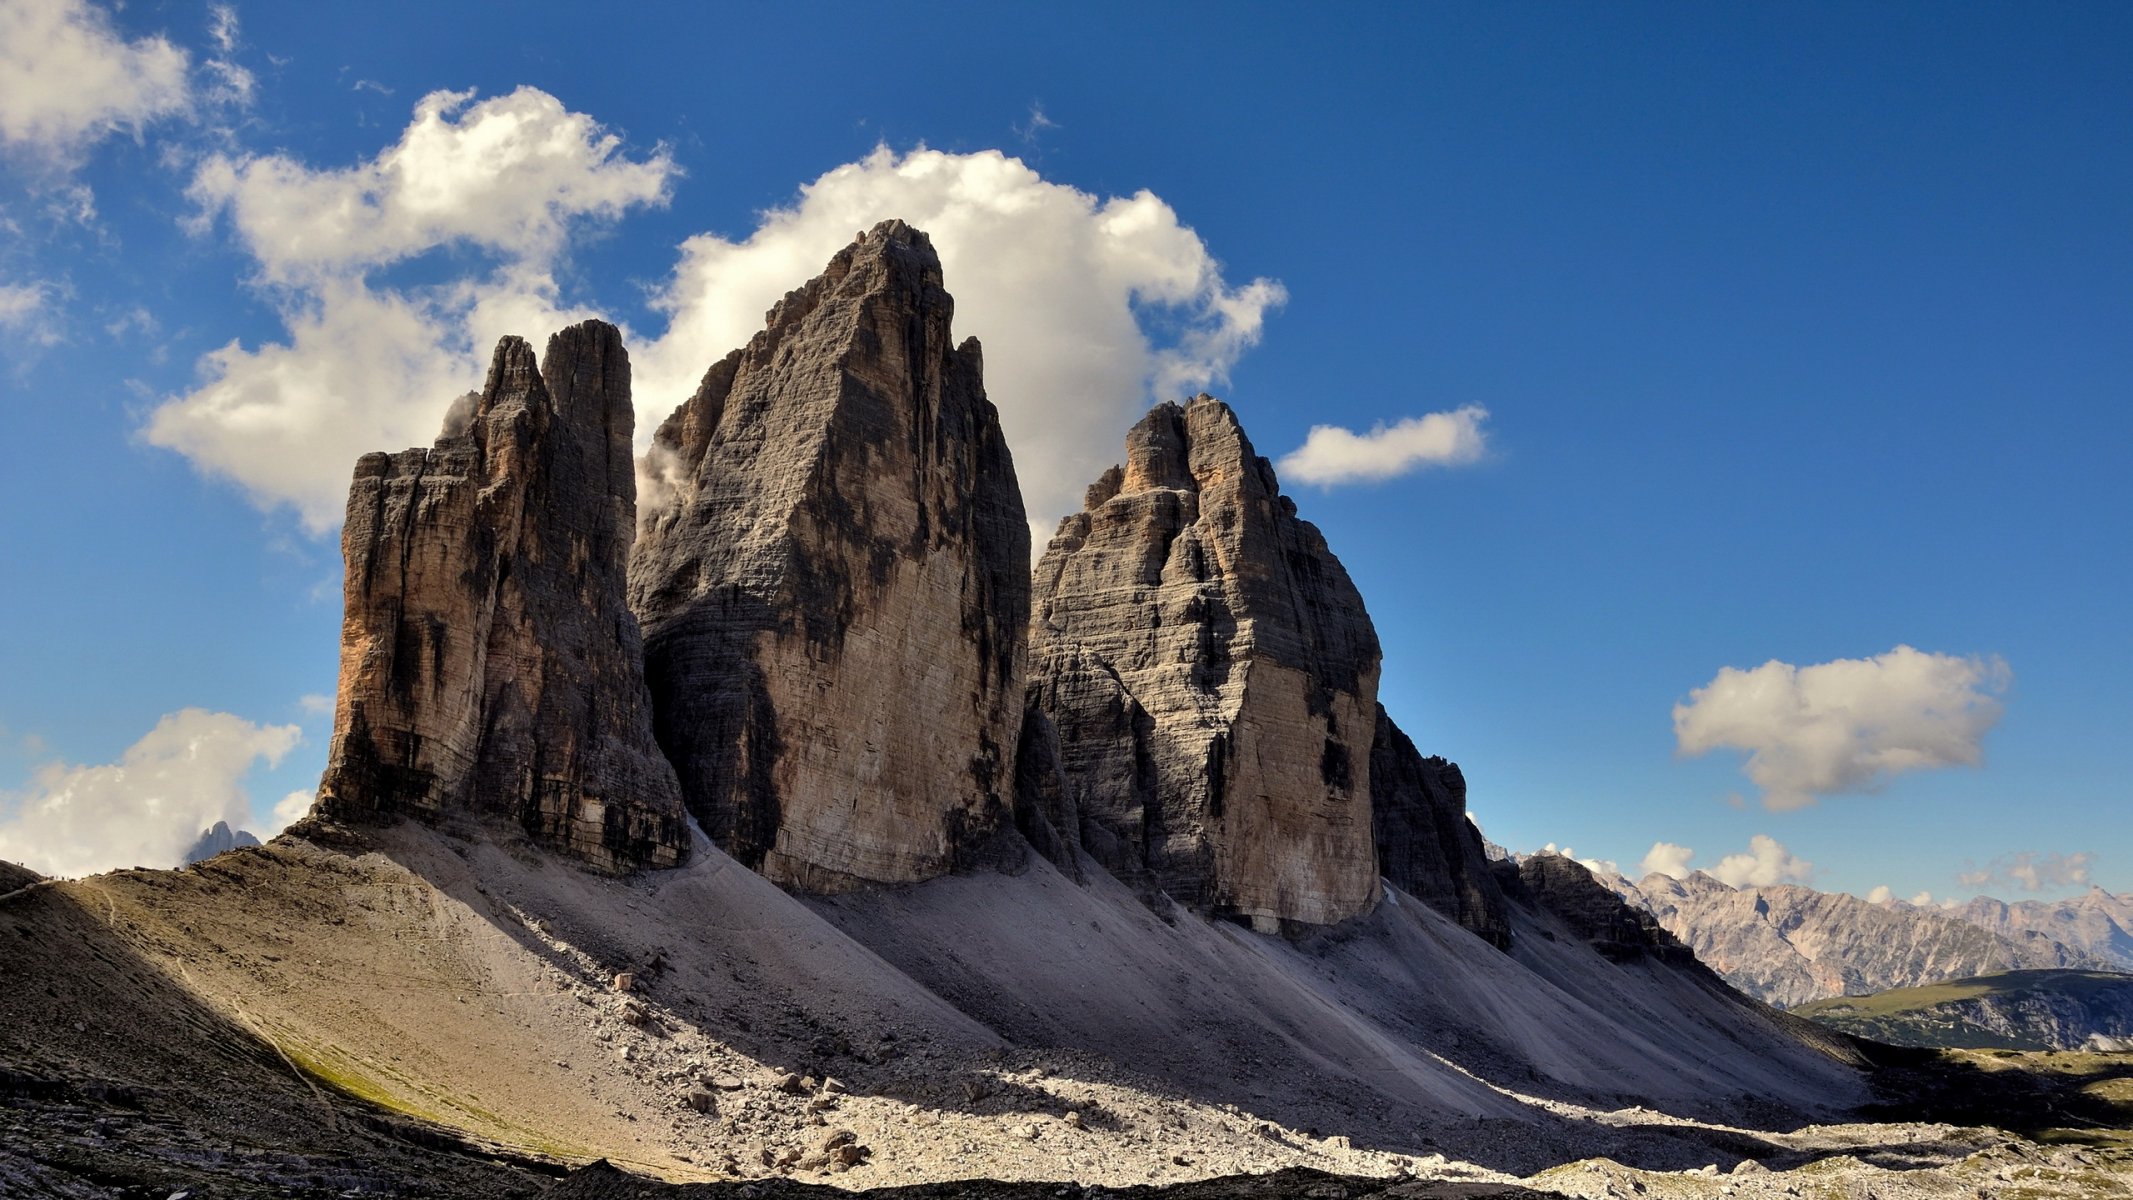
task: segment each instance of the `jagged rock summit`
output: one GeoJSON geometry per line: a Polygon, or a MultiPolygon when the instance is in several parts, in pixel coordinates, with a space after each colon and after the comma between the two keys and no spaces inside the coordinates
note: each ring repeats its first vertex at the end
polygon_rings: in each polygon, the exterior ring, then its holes
{"type": "Polygon", "coordinates": [[[1090,487],[1083,512],[1066,517],[1036,569],[1032,630],[1032,688],[1038,706],[1056,727],[1067,800],[1087,852],[1116,874],[1148,883],[1189,906],[1275,928],[1286,922],[1332,924],[1368,911],[1379,897],[1370,784],[1380,649],[1359,594],[1315,527],[1301,519],[1226,404],[1203,394],[1186,405],[1160,404],[1129,433],[1126,460],[1090,487]]]}
{"type": "Polygon", "coordinates": [[[1438,756],[1424,757],[1379,704],[1370,762],[1374,831],[1380,869],[1386,882],[1420,899],[1500,949],[1510,948],[1512,927],[1504,892],[1492,869],[1482,835],[1466,814],[1467,784],[1458,765],[1438,756]]]}
{"type": "Polygon", "coordinates": [[[638,629],[624,602],[624,581],[636,521],[629,362],[616,328],[591,320],[553,335],[543,364],[521,338],[500,341],[483,391],[455,406],[433,448],[365,455],[356,465],[342,538],[346,563],[345,608],[335,730],[314,813],[348,823],[404,814],[439,821],[481,814],[512,819],[538,842],[606,871],[674,865],[687,854],[687,825],[674,772],[653,741],[638,629]]]}
{"type": "Polygon", "coordinates": [[[204,831],[186,851],[181,861],[182,865],[191,865],[236,849],[261,845],[257,837],[248,831],[240,829],[234,830],[224,821],[217,821],[214,825],[204,831]]]}
{"type": "Polygon", "coordinates": [[[784,297],[749,344],[711,367],[698,390],[657,431],[649,465],[662,490],[648,501],[628,591],[644,635],[659,741],[677,768],[690,811],[727,852],[781,884],[821,892],[936,877],[992,851],[1010,819],[1022,709],[1030,543],[1012,461],[983,385],[979,345],[951,341],[952,304],[930,239],[900,221],[885,221],[837,254],[820,277],[784,297]]]}

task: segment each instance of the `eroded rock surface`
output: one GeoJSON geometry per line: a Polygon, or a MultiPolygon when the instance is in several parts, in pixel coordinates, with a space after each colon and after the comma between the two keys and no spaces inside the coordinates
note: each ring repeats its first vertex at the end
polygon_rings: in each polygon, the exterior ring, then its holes
{"type": "Polygon", "coordinates": [[[686,854],[686,822],[674,773],[653,741],[638,629],[624,602],[624,583],[636,519],[629,362],[616,329],[588,321],[552,336],[542,365],[524,340],[506,337],[497,347],[484,391],[455,407],[434,447],[365,455],[357,464],[344,527],[345,609],[335,731],[316,811],[350,822],[403,814],[434,820],[461,814],[494,814],[515,820],[537,841],[609,871],[676,864],[686,854]]]}
{"type": "Polygon", "coordinates": [[[630,579],[630,601],[644,627],[659,739],[677,768],[688,804],[709,834],[737,858],[781,883],[819,892],[936,877],[986,851],[1009,822],[1022,711],[1030,541],[1012,463],[984,385],[977,342],[951,342],[952,303],[928,237],[894,220],[869,231],[772,310],[766,330],[709,370],[699,390],[659,428],[650,463],[663,492],[650,498],[630,579]]]}
{"type": "Polygon", "coordinates": [[[1256,455],[1228,406],[1204,394],[1187,405],[1159,405],[1129,433],[1126,461],[1089,489],[1084,511],[1064,520],[1037,568],[1031,639],[1032,695],[1056,727],[1063,778],[1084,846],[1104,866],[1204,911],[1248,918],[1260,926],[1334,923],[1370,910],[1380,893],[1372,835],[1370,774],[1380,650],[1359,594],[1315,527],[1299,519],[1266,460],[1256,455]]]}
{"type": "Polygon", "coordinates": [[[1507,892],[1553,913],[1604,957],[1616,962],[1633,962],[1649,958],[1686,967],[1701,967],[1697,956],[1644,909],[1631,904],[1598,880],[1590,870],[1575,860],[1553,853],[1539,853],[1515,862],[1507,861],[1492,865],[1507,892]]]}
{"type": "Polygon", "coordinates": [[[1376,844],[1382,876],[1393,885],[1424,901],[1499,948],[1509,948],[1511,927],[1502,890],[1491,870],[1481,835],[1466,815],[1466,781],[1458,766],[1441,757],[1424,757],[1379,705],[1371,756],[1371,786],[1376,844]]]}

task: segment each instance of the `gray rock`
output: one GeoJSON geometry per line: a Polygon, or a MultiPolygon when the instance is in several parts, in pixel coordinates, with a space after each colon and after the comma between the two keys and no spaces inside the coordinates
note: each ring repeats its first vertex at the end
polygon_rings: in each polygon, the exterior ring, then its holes
{"type": "Polygon", "coordinates": [[[544,366],[518,337],[500,342],[479,401],[430,448],[365,455],[357,464],[343,533],[345,614],[335,730],[315,812],[350,823],[410,814],[427,820],[479,814],[511,819],[539,842],[608,872],[677,864],[686,855],[686,824],[673,771],[653,741],[638,629],[623,603],[635,503],[628,359],[615,328],[588,321],[551,337],[544,366]]]}
{"type": "Polygon", "coordinates": [[[240,848],[260,846],[260,842],[254,834],[244,830],[233,830],[226,822],[218,821],[205,831],[185,853],[181,865],[191,865],[240,848]]]}
{"type": "Polygon", "coordinates": [[[1085,849],[1106,867],[1202,911],[1248,919],[1257,927],[1334,923],[1370,910],[1380,894],[1371,823],[1370,752],[1375,733],[1379,645],[1360,597],[1315,527],[1301,520],[1226,405],[1204,394],[1187,405],[1159,405],[1129,433],[1126,460],[1090,488],[1084,511],[1064,519],[1037,568],[1031,639],[1032,695],[1055,726],[1065,793],[1048,818],[1076,814],[1085,849]]]}
{"type": "Polygon", "coordinates": [[[1008,825],[1023,707],[1023,668],[1028,606],[1028,533],[1011,459],[983,385],[979,346],[950,341],[952,305],[930,240],[899,221],[881,224],[832,259],[824,274],[779,302],[763,332],[708,371],[699,390],[659,428],[649,465],[661,493],[650,499],[630,579],[630,601],[643,625],[659,740],[677,767],[688,804],[709,834],[738,859],[782,884],[820,892],[929,878],[979,860],[1008,825]]]}
{"type": "Polygon", "coordinates": [[[1375,840],[1381,871],[1387,881],[1431,906],[1503,950],[1510,947],[1511,925],[1502,890],[1491,871],[1481,835],[1466,815],[1466,782],[1458,766],[1440,757],[1423,757],[1381,706],[1377,707],[1370,771],[1375,840]]]}
{"type": "MultiPolygon", "coordinates": [[[[1826,997],[1865,994],[2017,969],[2110,969],[2115,963],[2011,922],[1997,929],[1984,927],[1954,912],[1899,903],[1875,904],[1851,895],[1786,884],[1736,889],[1704,873],[1695,871],[1682,880],[1654,874],[1635,884],[1619,880],[1615,888],[1645,908],[1733,985],[1768,1003],[1787,1008],[1826,997]]],[[[1971,907],[1979,911],[1998,902],[1980,901],[1971,907]]]]}

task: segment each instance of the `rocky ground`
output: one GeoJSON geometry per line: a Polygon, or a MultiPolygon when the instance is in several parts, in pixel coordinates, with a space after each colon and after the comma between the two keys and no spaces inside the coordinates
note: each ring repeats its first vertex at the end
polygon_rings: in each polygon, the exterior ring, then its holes
{"type": "MultiPolygon", "coordinates": [[[[0,904],[0,1195],[73,1197],[502,1196],[634,1195],[661,1183],[703,1185],[702,1196],[801,1196],[800,1184],[910,1196],[1433,1196],[1474,1195],[1833,1196],[2107,1195],[2132,1180],[2125,1056],[1941,1059],[1893,1054],[1876,1065],[1882,1092],[1867,1121],[1813,1123],[1774,1105],[1662,1103],[1667,1112],[1499,1069],[1463,1079],[1519,1119],[1439,1113],[1403,1125],[1325,1085],[1340,1075],[1245,1038],[1233,1090],[1181,1086],[1182,1069],[1161,1059],[1037,1045],[1047,1025],[967,1016],[985,972],[920,984],[744,869],[663,875],[658,895],[529,856],[515,875],[506,850],[410,830],[392,855],[289,839],[176,872],[136,871],[19,891],[0,904]],[[565,1178],[599,1159],[638,1179],[565,1178]]],[[[920,889],[899,903],[951,907],[1010,893],[979,880],[920,889]]],[[[1355,971],[1356,942],[1298,958],[1331,974],[1355,971]]],[[[909,961],[948,950],[880,943],[909,961]]],[[[1236,931],[1284,960],[1301,952],[1236,931]]],[[[1133,946],[1168,945],[1135,929],[1133,946]]]]}

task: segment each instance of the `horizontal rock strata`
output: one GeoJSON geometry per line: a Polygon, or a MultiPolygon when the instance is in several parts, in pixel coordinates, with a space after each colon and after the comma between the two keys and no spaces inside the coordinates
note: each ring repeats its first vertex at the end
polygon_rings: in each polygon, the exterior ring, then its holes
{"type": "Polygon", "coordinates": [[[343,533],[345,610],[335,732],[316,807],[322,815],[353,822],[403,814],[431,819],[480,814],[512,818],[537,841],[609,872],[676,864],[687,851],[686,821],[674,773],[653,740],[639,633],[623,597],[636,514],[629,362],[616,329],[588,321],[553,336],[543,365],[523,339],[505,338],[497,347],[485,388],[456,408],[433,448],[365,455],[356,466],[343,533]]]}
{"type": "Polygon", "coordinates": [[[1126,459],[1089,490],[1084,511],[1064,520],[1036,570],[1031,649],[1033,696],[1056,728],[1068,800],[1087,851],[1110,869],[1201,910],[1249,919],[1258,927],[1335,923],[1371,909],[1380,893],[1372,836],[1370,775],[1380,648],[1358,593],[1314,526],[1299,519],[1266,460],[1255,454],[1229,407],[1204,394],[1187,405],[1158,406],[1129,433],[1126,459]]]}

